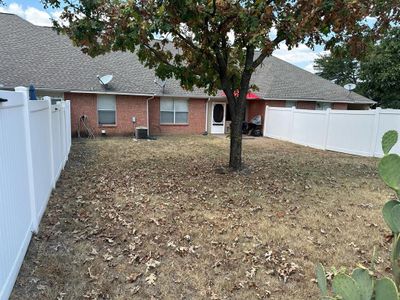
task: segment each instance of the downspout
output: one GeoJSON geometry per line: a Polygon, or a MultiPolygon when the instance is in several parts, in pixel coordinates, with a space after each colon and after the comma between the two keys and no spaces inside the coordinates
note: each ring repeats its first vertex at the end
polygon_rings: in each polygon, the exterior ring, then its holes
{"type": "Polygon", "coordinates": [[[204,135],[207,135],[208,133],[208,109],[209,103],[211,99],[210,96],[206,102],[206,109],[205,124],[205,130],[204,135]]]}
{"type": "Polygon", "coordinates": [[[146,99],[147,113],[147,124],[148,136],[150,136],[149,117],[149,100],[151,100],[155,98],[155,94],[152,94],[154,95],[146,99]]]}

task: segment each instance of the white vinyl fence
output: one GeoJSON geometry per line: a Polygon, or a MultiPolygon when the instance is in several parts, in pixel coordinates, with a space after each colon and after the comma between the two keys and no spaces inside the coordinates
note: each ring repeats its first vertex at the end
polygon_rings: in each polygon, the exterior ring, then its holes
{"type": "MultiPolygon", "coordinates": [[[[385,109],[367,110],[334,110],[328,109],[324,111],[295,109],[296,108],[279,108],[266,106],[264,126],[264,136],[274,138],[320,149],[329,150],[364,156],[370,156],[381,157],[383,154],[381,148],[381,139],[384,133],[389,130],[396,130],[400,132],[400,110],[385,109]]],[[[400,154],[400,145],[397,144],[392,151],[400,154]]]]}
{"type": "Polygon", "coordinates": [[[52,190],[67,160],[71,144],[70,123],[70,101],[64,101],[52,106],[50,98],[43,100],[29,100],[28,88],[18,87],[15,92],[7,91],[0,91],[0,300],[7,299],[11,292],[28,246],[33,232],[37,232],[41,218],[45,210],[52,190]]]}

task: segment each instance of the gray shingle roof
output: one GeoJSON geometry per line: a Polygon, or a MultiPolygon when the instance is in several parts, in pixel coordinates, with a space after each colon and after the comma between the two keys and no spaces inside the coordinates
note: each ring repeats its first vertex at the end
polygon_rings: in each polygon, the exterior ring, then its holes
{"type": "MultiPolygon", "coordinates": [[[[0,13],[0,84],[7,88],[11,88],[21,85],[25,86],[32,84],[39,89],[70,91],[105,92],[96,77],[98,75],[112,74],[114,78],[109,86],[111,91],[116,93],[139,94],[162,94],[161,88],[154,83],[155,76],[153,70],[145,68],[134,54],[121,52],[111,53],[94,58],[94,59],[82,53],[79,48],[73,46],[71,42],[67,37],[58,35],[51,28],[35,26],[15,15],[0,13]]],[[[360,103],[371,104],[375,102],[355,93],[350,94],[345,89],[328,81],[281,60],[275,57],[269,57],[253,76],[253,82],[259,87],[258,95],[266,99],[280,99],[360,103]]],[[[163,95],[202,97],[209,97],[202,90],[186,91],[181,88],[177,80],[168,80],[163,95]]]]}

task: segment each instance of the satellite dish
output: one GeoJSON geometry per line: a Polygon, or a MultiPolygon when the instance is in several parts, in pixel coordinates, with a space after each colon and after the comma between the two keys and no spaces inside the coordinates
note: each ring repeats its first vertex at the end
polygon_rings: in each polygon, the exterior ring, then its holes
{"type": "Polygon", "coordinates": [[[113,75],[105,75],[101,77],[98,74],[97,77],[100,83],[104,86],[105,86],[109,83],[110,83],[113,78],[113,75]]]}
{"type": "Polygon", "coordinates": [[[162,92],[164,93],[165,88],[166,84],[166,82],[167,81],[163,80],[160,82],[156,79],[158,78],[154,79],[154,83],[162,88],[162,92]]]}
{"type": "Polygon", "coordinates": [[[351,91],[355,89],[356,88],[356,84],[353,84],[352,83],[344,85],[344,88],[349,91],[351,91]]]}
{"type": "Polygon", "coordinates": [[[156,84],[163,88],[165,87],[166,83],[166,81],[162,80],[164,81],[158,82],[157,78],[156,80],[155,78],[154,83],[156,84]]]}

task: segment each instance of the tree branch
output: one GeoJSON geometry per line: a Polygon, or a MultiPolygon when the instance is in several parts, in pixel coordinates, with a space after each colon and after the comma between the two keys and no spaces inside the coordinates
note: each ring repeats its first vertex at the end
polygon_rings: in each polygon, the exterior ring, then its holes
{"type": "Polygon", "coordinates": [[[246,96],[248,92],[250,83],[251,76],[254,70],[253,67],[253,62],[255,50],[254,46],[250,45],[246,48],[246,56],[244,70],[243,70],[240,84],[240,88],[239,99],[245,99],[246,96]]]}
{"type": "Polygon", "coordinates": [[[159,59],[165,64],[170,66],[171,67],[176,68],[176,66],[169,61],[164,57],[155,49],[151,47],[151,46],[147,44],[143,44],[143,46],[149,50],[159,59]]]}
{"type": "Polygon", "coordinates": [[[255,59],[252,65],[252,68],[255,69],[264,61],[267,56],[271,55],[270,51],[272,45],[272,49],[273,49],[281,42],[286,39],[282,36],[281,37],[278,33],[277,37],[272,41],[270,47],[267,46],[262,49],[261,53],[256,60],[255,59]]]}

